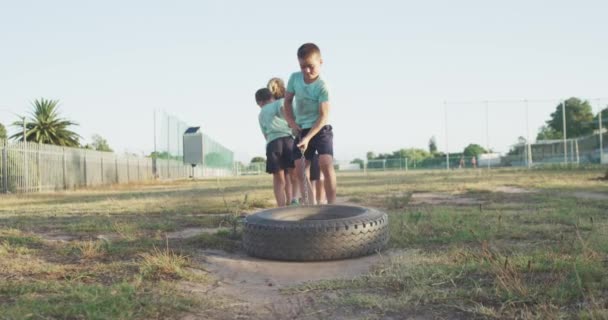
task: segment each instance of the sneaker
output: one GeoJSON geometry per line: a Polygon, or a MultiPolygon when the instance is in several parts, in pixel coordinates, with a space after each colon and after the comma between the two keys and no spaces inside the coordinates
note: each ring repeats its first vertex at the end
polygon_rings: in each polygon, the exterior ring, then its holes
{"type": "Polygon", "coordinates": [[[299,200],[297,199],[292,199],[290,205],[291,206],[299,206],[300,204],[299,200]]]}

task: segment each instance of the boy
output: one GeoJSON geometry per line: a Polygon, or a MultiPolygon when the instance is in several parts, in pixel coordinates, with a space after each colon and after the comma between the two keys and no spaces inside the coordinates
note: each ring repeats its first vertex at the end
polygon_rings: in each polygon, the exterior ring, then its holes
{"type": "MultiPolygon", "coordinates": [[[[305,179],[300,178],[300,184],[302,192],[313,189],[309,179],[310,164],[316,151],[319,155],[319,167],[325,178],[324,185],[328,204],[334,203],[336,198],[336,179],[333,164],[333,136],[332,127],[328,123],[328,119],[330,106],[328,89],[326,83],[320,78],[320,69],[322,62],[320,49],[314,43],[306,43],[299,47],[297,54],[301,71],[292,74],[288,82],[285,99],[285,111],[286,119],[290,126],[300,134],[297,140],[297,147],[294,151],[295,157],[301,157],[303,152],[306,160],[305,166],[307,174],[305,179]],[[296,103],[296,111],[294,115],[293,102],[295,96],[296,103]]],[[[303,169],[301,161],[296,161],[296,169],[298,173],[303,169]]],[[[314,200],[308,197],[308,204],[313,204],[314,200]]]]}
{"type": "MultiPolygon", "coordinates": [[[[297,176],[295,170],[290,170],[291,175],[286,172],[285,182],[286,180],[286,193],[291,195],[291,200],[290,205],[299,205],[299,184],[297,176]]],[[[273,96],[274,100],[284,100],[286,88],[284,82],[281,78],[274,77],[269,80],[267,84],[267,88],[269,89],[273,96]]]]}
{"type": "Polygon", "coordinates": [[[257,91],[255,95],[256,102],[261,109],[259,116],[259,122],[261,130],[267,142],[266,151],[266,172],[273,174],[273,186],[275,198],[279,207],[285,206],[288,199],[291,198],[290,190],[286,190],[286,184],[285,177],[289,175],[294,166],[293,161],[294,140],[291,134],[291,130],[282,116],[282,112],[283,98],[275,101],[270,90],[266,88],[262,88],[257,91]],[[285,169],[289,172],[287,175],[285,169]]]}

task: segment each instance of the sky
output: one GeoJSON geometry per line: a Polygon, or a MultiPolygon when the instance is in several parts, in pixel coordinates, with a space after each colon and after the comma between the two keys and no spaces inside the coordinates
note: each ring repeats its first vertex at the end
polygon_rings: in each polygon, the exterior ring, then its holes
{"type": "Polygon", "coordinates": [[[330,122],[334,128],[335,159],[364,158],[367,151],[386,153],[409,147],[428,149],[428,140],[435,135],[440,151],[457,152],[473,142],[504,153],[521,136],[534,138],[539,127],[549,118],[559,100],[573,96],[591,100],[596,112],[608,102],[608,1],[356,1],[132,1],[0,1],[0,123],[7,124],[18,119],[11,113],[29,113],[32,101],[40,97],[59,100],[61,115],[80,124],[74,130],[88,142],[93,134],[100,134],[117,152],[148,153],[154,149],[154,110],[163,110],[192,126],[200,126],[207,134],[234,152],[237,160],[245,162],[265,153],[265,142],[259,128],[254,93],[272,77],[286,78],[298,69],[296,50],[304,42],[314,42],[321,48],[324,62],[321,75],[329,83],[331,105],[330,122]],[[524,99],[530,100],[527,116],[524,99]]]}

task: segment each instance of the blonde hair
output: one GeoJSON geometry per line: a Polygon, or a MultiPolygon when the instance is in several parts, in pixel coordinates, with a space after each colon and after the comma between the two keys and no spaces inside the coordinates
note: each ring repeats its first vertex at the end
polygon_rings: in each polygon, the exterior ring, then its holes
{"type": "Polygon", "coordinates": [[[275,99],[280,99],[285,97],[285,92],[286,90],[285,85],[282,79],[276,77],[271,79],[268,82],[267,87],[271,92],[272,94],[275,99]]]}

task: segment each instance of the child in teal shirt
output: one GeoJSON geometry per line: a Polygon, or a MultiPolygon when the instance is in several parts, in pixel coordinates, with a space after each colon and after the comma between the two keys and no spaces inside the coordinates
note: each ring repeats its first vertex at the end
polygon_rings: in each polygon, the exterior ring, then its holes
{"type": "MultiPolygon", "coordinates": [[[[297,54],[301,72],[293,73],[288,82],[285,98],[285,117],[290,126],[300,134],[296,141],[298,147],[293,151],[296,158],[303,154],[307,162],[303,165],[300,161],[296,161],[296,169],[298,173],[305,168],[307,175],[306,179],[300,179],[301,190],[311,190],[312,186],[309,178],[310,167],[314,154],[318,152],[320,169],[325,178],[324,185],[328,204],[335,203],[337,185],[333,162],[333,127],[328,124],[330,107],[328,86],[320,76],[322,61],[320,49],[314,43],[306,43],[299,48],[297,54]],[[295,113],[293,106],[294,98],[296,103],[295,113]]],[[[314,200],[309,199],[309,204],[313,204],[314,200]]]]}
{"type": "Polygon", "coordinates": [[[286,181],[285,177],[290,175],[294,166],[293,157],[293,152],[295,144],[292,135],[292,131],[289,127],[282,114],[283,104],[283,99],[275,100],[272,94],[268,88],[262,88],[257,91],[255,95],[256,103],[260,106],[259,122],[261,130],[267,142],[266,149],[266,172],[273,174],[273,188],[278,207],[286,206],[287,200],[291,198],[291,194],[286,188],[286,181]]]}

